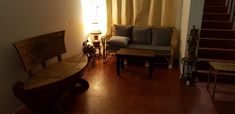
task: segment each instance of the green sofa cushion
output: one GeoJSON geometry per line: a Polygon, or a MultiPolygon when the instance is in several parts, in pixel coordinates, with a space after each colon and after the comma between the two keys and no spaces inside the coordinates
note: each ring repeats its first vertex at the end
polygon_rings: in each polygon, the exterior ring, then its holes
{"type": "Polygon", "coordinates": [[[130,42],[137,44],[151,44],[151,28],[149,27],[133,27],[132,32],[132,41],[130,42]]]}
{"type": "Polygon", "coordinates": [[[114,25],[115,29],[115,36],[123,36],[131,38],[132,34],[132,25],[114,25]]]}
{"type": "Polygon", "coordinates": [[[173,28],[171,27],[160,27],[156,28],[152,28],[152,43],[153,45],[166,46],[170,46],[171,44],[171,33],[173,28]]]}
{"type": "Polygon", "coordinates": [[[113,36],[106,42],[109,46],[114,47],[127,47],[128,43],[130,39],[129,37],[119,36],[113,36]]]}

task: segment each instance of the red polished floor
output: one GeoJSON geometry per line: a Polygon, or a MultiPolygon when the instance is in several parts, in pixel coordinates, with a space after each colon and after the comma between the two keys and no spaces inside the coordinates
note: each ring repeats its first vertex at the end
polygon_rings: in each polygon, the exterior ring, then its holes
{"type": "MultiPolygon", "coordinates": [[[[206,89],[206,84],[203,82],[199,82],[189,87],[185,87],[184,81],[180,80],[179,77],[180,73],[178,68],[168,69],[163,65],[156,66],[154,69],[153,78],[148,80],[147,75],[147,69],[142,65],[136,65],[130,64],[126,65],[124,70],[121,71],[121,76],[117,76],[116,73],[115,60],[113,59],[106,64],[103,64],[101,60],[97,60],[95,65],[90,65],[85,73],[83,78],[87,79],[90,85],[89,89],[85,92],[77,96],[70,108],[69,114],[235,114],[235,100],[227,97],[228,96],[221,96],[220,94],[216,94],[215,100],[213,101],[209,93],[206,89]]],[[[16,114],[32,114],[24,108],[25,109],[16,114]]]]}

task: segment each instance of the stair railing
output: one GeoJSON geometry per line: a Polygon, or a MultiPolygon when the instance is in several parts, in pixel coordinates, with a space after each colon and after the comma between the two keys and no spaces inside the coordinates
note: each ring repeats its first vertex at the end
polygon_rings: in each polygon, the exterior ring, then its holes
{"type": "Polygon", "coordinates": [[[228,6],[228,13],[230,13],[231,14],[230,19],[232,21],[234,21],[235,15],[235,0],[227,0],[226,2],[226,6],[228,6]]]}

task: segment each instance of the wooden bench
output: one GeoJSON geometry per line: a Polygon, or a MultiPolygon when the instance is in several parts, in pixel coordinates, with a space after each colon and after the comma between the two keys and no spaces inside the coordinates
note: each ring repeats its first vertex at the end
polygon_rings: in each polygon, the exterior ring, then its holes
{"type": "Polygon", "coordinates": [[[27,107],[37,114],[62,114],[66,112],[66,108],[65,104],[69,102],[67,101],[73,97],[69,96],[71,95],[76,95],[79,89],[82,91],[88,89],[89,85],[87,81],[81,78],[84,73],[85,69],[87,65],[87,57],[82,55],[78,55],[64,59],[62,60],[61,54],[65,53],[66,51],[64,43],[64,37],[65,31],[60,31],[58,32],[50,33],[30,38],[25,40],[19,41],[13,44],[17,51],[23,64],[24,69],[28,74],[30,79],[25,82],[21,81],[16,82],[13,87],[13,91],[16,97],[20,99],[27,107]],[[48,60],[54,59],[57,56],[58,62],[51,63],[49,64],[48,60]],[[68,92],[71,94],[68,96],[66,96],[68,92]],[[38,67],[41,66],[41,68],[38,67]]]}

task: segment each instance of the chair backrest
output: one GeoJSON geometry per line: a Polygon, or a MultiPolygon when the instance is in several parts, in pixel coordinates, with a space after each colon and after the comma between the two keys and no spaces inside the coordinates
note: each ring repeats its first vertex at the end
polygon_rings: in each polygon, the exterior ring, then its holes
{"type": "Polygon", "coordinates": [[[45,61],[55,57],[58,57],[59,62],[61,59],[61,54],[65,53],[66,51],[64,41],[64,37],[65,31],[57,31],[59,32],[55,32],[42,35],[33,37],[31,38],[20,41],[17,42],[13,44],[17,51],[20,57],[23,64],[24,68],[26,72],[30,72],[34,67],[40,64],[42,64],[43,67],[45,67],[45,61]]]}

